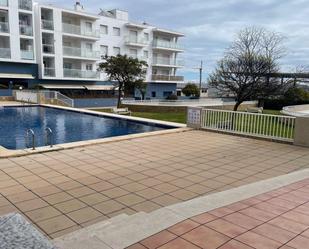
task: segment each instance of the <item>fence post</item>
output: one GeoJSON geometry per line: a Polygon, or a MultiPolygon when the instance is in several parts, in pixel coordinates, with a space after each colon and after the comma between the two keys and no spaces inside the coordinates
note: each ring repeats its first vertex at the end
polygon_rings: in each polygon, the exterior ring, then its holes
{"type": "Polygon", "coordinates": [[[187,127],[198,129],[202,128],[201,127],[202,115],[202,108],[200,107],[188,107],[187,110],[187,127]]]}
{"type": "Polygon", "coordinates": [[[294,144],[297,145],[302,146],[309,147],[309,117],[296,117],[294,135],[294,144]]]}

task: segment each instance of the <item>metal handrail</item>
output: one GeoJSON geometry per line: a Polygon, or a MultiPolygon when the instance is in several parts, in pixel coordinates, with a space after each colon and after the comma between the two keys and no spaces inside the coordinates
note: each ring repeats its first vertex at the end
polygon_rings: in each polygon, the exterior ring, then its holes
{"type": "Polygon", "coordinates": [[[31,134],[32,138],[32,150],[35,150],[35,134],[33,130],[29,128],[26,132],[26,147],[29,143],[29,134],[31,134]]]}
{"type": "Polygon", "coordinates": [[[52,149],[53,145],[53,132],[51,128],[50,127],[46,127],[45,129],[46,133],[46,143],[44,144],[48,145],[48,140],[49,142],[49,144],[52,149]]]}

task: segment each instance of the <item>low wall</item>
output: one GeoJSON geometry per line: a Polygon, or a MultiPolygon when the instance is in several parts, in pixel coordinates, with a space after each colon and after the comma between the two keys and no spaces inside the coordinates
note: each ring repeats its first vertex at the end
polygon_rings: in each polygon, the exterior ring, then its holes
{"type": "Polygon", "coordinates": [[[45,98],[41,100],[40,104],[45,104],[56,105],[65,107],[69,107],[68,105],[62,102],[57,99],[45,99],[45,98]]]}
{"type": "Polygon", "coordinates": [[[10,89],[0,89],[0,96],[3,97],[12,96],[12,90],[10,89]]]}
{"type": "Polygon", "coordinates": [[[309,106],[308,104],[306,105],[302,105],[288,106],[284,107],[281,112],[284,114],[294,116],[302,116],[309,115],[309,106]]]}
{"type": "Polygon", "coordinates": [[[294,144],[297,145],[302,146],[309,147],[309,117],[296,117],[295,127],[294,138],[294,144]]]}
{"type": "Polygon", "coordinates": [[[82,98],[80,99],[74,99],[74,107],[79,108],[83,108],[100,107],[113,107],[117,106],[117,103],[118,99],[116,98],[82,98]]]}
{"type": "MultiPolygon", "coordinates": [[[[137,112],[155,112],[180,113],[186,112],[188,107],[186,106],[169,106],[163,105],[165,106],[157,105],[147,105],[135,104],[137,105],[131,104],[124,104],[121,106],[129,108],[130,111],[137,112]]],[[[200,107],[212,109],[216,109],[233,110],[234,104],[225,104],[227,105],[223,105],[213,106],[214,105],[209,106],[205,105],[201,105],[200,107]]],[[[238,109],[240,111],[246,110],[248,108],[258,106],[255,104],[241,104],[238,109]]]]}
{"type": "Polygon", "coordinates": [[[14,97],[12,96],[0,96],[0,101],[14,101],[14,97]]]}

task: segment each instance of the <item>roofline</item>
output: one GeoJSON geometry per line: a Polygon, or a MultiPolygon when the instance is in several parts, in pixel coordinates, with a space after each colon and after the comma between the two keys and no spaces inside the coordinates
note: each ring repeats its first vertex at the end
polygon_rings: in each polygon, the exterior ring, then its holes
{"type": "Polygon", "coordinates": [[[185,35],[186,34],[175,31],[164,29],[160,28],[156,28],[152,31],[154,32],[163,33],[176,36],[179,37],[184,37],[185,35]]]}
{"type": "Polygon", "coordinates": [[[60,11],[75,15],[87,17],[92,19],[96,19],[96,20],[100,19],[100,16],[95,14],[89,13],[87,12],[77,11],[73,9],[69,9],[61,7],[51,4],[45,4],[35,3],[37,4],[39,8],[48,8],[62,10],[60,11]]]}

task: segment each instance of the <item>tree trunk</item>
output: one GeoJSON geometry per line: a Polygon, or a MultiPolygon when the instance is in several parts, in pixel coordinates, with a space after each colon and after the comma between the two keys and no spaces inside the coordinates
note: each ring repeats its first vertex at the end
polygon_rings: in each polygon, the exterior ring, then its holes
{"type": "Polygon", "coordinates": [[[121,91],[122,93],[121,88],[119,84],[118,95],[117,109],[118,108],[122,107],[121,106],[121,91]]]}
{"type": "Polygon", "coordinates": [[[234,106],[233,111],[237,111],[238,109],[238,108],[242,102],[236,102],[236,104],[234,106]]]}

